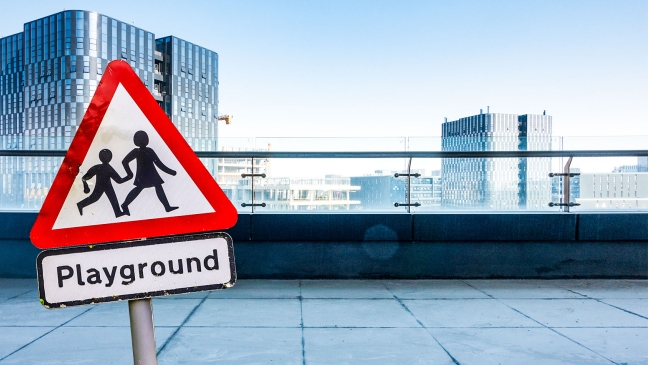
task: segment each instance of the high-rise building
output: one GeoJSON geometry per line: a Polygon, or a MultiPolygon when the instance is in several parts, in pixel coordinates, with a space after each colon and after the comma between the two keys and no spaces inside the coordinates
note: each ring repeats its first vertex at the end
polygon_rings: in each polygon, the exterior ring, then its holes
{"type": "Polygon", "coordinates": [[[218,108],[218,55],[214,52],[173,36],[156,39],[156,50],[157,56],[154,74],[155,79],[153,91],[166,113],[196,151],[216,151],[218,108]]]}
{"type": "MultiPolygon", "coordinates": [[[[551,167],[550,158],[513,158],[466,158],[442,159],[442,207],[453,209],[496,209],[500,210],[521,209],[545,209],[551,201],[551,181],[548,177],[551,167]]],[[[482,113],[478,115],[444,122],[442,126],[442,151],[508,151],[551,150],[552,117],[547,115],[524,115],[493,113],[482,113]]]]}
{"type": "MultiPolygon", "coordinates": [[[[73,138],[108,63],[113,60],[122,60],[129,63],[192,147],[201,151],[216,151],[218,108],[218,56],[215,52],[174,37],[156,39],[153,33],[107,16],[89,11],[68,10],[25,23],[23,32],[0,39],[0,149],[66,149],[73,138]]],[[[60,163],[60,158],[34,158],[0,157],[0,203],[17,208],[37,208],[42,202],[60,163]]],[[[213,174],[216,170],[214,159],[204,162],[213,174]]]]}

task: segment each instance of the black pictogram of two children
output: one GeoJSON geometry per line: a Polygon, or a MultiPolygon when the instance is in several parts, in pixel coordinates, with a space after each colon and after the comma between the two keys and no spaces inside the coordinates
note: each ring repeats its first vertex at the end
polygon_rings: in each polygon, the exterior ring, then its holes
{"type": "Polygon", "coordinates": [[[164,182],[158,173],[155,167],[170,175],[175,176],[176,172],[163,164],[152,148],[147,147],[149,140],[147,133],[143,131],[139,131],[134,134],[133,141],[137,147],[127,154],[121,162],[127,174],[123,178],[111,167],[112,152],[108,149],[104,149],[99,152],[99,158],[102,163],[91,167],[83,177],[84,193],[89,194],[90,190],[87,181],[96,176],[96,182],[94,190],[88,197],[77,203],[79,213],[83,216],[83,208],[98,201],[105,192],[116,217],[120,217],[124,215],[130,215],[129,206],[144,189],[154,187],[158,198],[168,213],[179,208],[170,205],[162,186],[164,182]],[[134,188],[129,192],[120,208],[111,180],[121,184],[133,178],[133,173],[128,164],[136,159],[136,172],[134,182],[134,188]]]}

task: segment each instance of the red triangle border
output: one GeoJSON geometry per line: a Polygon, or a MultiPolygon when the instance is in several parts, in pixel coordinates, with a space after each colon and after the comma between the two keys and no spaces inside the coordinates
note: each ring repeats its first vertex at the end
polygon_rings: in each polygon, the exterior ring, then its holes
{"type": "Polygon", "coordinates": [[[235,208],[174,125],[157,103],[150,92],[127,62],[121,61],[112,61],[108,65],[50,189],[30,233],[31,242],[37,247],[43,249],[84,245],[195,233],[222,230],[233,227],[239,217],[235,208]],[[59,229],[53,230],[54,224],[76,177],[119,84],[123,86],[172,152],[216,212],[182,216],[59,229]]]}

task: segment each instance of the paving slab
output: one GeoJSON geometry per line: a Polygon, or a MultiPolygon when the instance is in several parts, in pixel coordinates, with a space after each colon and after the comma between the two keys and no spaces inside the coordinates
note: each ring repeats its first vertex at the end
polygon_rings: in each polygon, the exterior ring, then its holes
{"type": "Polygon", "coordinates": [[[299,280],[238,280],[233,287],[223,290],[218,290],[211,292],[207,297],[211,299],[232,298],[242,299],[263,298],[298,298],[300,294],[300,285],[299,280]]]}
{"type": "Polygon", "coordinates": [[[558,328],[556,331],[568,337],[619,364],[648,364],[648,328],[558,328]]]}
{"type": "MultiPolygon", "coordinates": [[[[72,364],[76,365],[83,364],[128,364],[133,362],[130,329],[126,327],[80,327],[74,328],[60,327],[46,335],[24,348],[3,360],[1,364],[54,364],[59,365],[72,364]]],[[[157,328],[156,333],[156,344],[160,347],[176,329],[170,328],[157,328]]]]}
{"type": "MultiPolygon", "coordinates": [[[[419,363],[448,364],[454,359],[461,364],[588,364],[609,363],[648,364],[648,298],[644,298],[648,281],[641,280],[379,280],[241,280],[232,289],[153,299],[158,349],[164,345],[159,364],[225,363],[230,364],[415,364],[419,363]],[[178,327],[189,316],[183,327],[178,327]]],[[[123,302],[49,310],[39,304],[34,280],[1,279],[0,284],[0,360],[0,364],[99,364],[132,363],[127,303],[123,302]],[[9,298],[12,291],[20,293],[9,298]]]]}
{"type": "Polygon", "coordinates": [[[0,327],[0,359],[1,359],[42,336],[56,327],[0,327]]]}
{"type": "Polygon", "coordinates": [[[394,296],[389,292],[381,281],[377,280],[303,280],[301,286],[301,290],[303,298],[335,298],[339,299],[358,298],[365,298],[370,299],[379,298],[388,299],[394,296]]]}
{"type": "Polygon", "coordinates": [[[506,304],[535,320],[549,327],[648,327],[648,319],[643,318],[612,307],[591,299],[545,299],[503,299],[502,301],[506,304]]]}
{"type": "Polygon", "coordinates": [[[306,364],[313,365],[321,364],[325,365],[334,364],[341,365],[370,364],[374,365],[409,364],[453,364],[451,358],[425,329],[420,328],[304,328],[305,356],[306,364]]]}
{"type": "Polygon", "coordinates": [[[464,282],[457,280],[384,280],[386,286],[393,295],[401,299],[428,299],[451,298],[488,298],[487,295],[473,288],[464,282]]]}
{"type": "Polygon", "coordinates": [[[462,365],[477,365],[534,364],[553,365],[576,364],[588,365],[603,364],[612,364],[608,359],[546,328],[492,328],[456,329],[432,329],[427,329],[453,357],[462,365]]]}
{"type": "Polygon", "coordinates": [[[584,296],[554,285],[551,280],[464,280],[467,284],[495,298],[583,298],[584,296]]]}
{"type": "Polygon", "coordinates": [[[29,299],[37,301],[39,301],[39,294],[38,289],[30,289],[20,294],[15,296],[14,298],[25,299],[29,299]]]}
{"type": "MultiPolygon", "coordinates": [[[[130,322],[129,311],[127,301],[93,305],[91,310],[84,313],[66,324],[67,327],[130,327],[130,322]]],[[[154,322],[155,326],[180,326],[190,313],[201,301],[200,299],[166,300],[161,300],[153,299],[153,304],[154,322]]]]}
{"type": "Polygon", "coordinates": [[[37,290],[37,283],[35,279],[0,279],[0,301],[5,300],[16,297],[29,292],[37,290]]]}
{"type": "Polygon", "coordinates": [[[303,318],[305,327],[420,327],[414,318],[396,300],[374,299],[303,299],[303,318]]]}
{"type": "Polygon", "coordinates": [[[233,328],[223,329],[191,327],[183,327],[169,342],[161,353],[158,359],[160,365],[167,364],[229,364],[233,365],[242,364],[263,364],[302,365],[301,328],[233,328]]]}
{"type": "Polygon", "coordinates": [[[4,289],[16,288],[21,289],[37,289],[37,283],[36,278],[14,278],[16,279],[0,278],[0,292],[4,289]]]}
{"type": "Polygon", "coordinates": [[[58,309],[47,309],[41,305],[37,299],[14,298],[1,302],[0,309],[0,326],[10,326],[14,325],[27,326],[51,326],[56,327],[91,309],[91,306],[86,306],[58,309]]]}
{"type": "Polygon", "coordinates": [[[403,302],[416,318],[422,322],[425,327],[542,327],[539,324],[515,311],[496,300],[492,299],[471,299],[469,300],[403,300],[403,302]]]}
{"type": "Polygon", "coordinates": [[[207,299],[196,311],[192,317],[187,321],[186,326],[237,327],[300,327],[301,323],[301,316],[300,303],[298,299],[207,299]]]}
{"type": "Polygon", "coordinates": [[[641,299],[648,299],[648,280],[555,280],[554,284],[592,298],[618,298],[641,299]]]}

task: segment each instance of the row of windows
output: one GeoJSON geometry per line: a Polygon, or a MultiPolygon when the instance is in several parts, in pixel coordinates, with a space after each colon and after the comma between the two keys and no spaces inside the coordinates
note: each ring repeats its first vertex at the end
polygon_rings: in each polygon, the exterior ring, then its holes
{"type": "MultiPolygon", "coordinates": [[[[638,197],[637,192],[636,190],[633,192],[628,191],[625,195],[627,197],[638,197]]],[[[610,195],[610,191],[606,191],[606,197],[611,197],[610,195]]],[[[619,196],[620,197],[624,197],[624,193],[620,191],[619,196]]],[[[596,192],[593,192],[593,198],[596,198],[597,196],[596,192]]],[[[603,197],[603,192],[599,192],[599,196],[597,197],[603,197]]],[[[617,193],[615,192],[614,191],[612,197],[617,197],[617,193]]]]}
{"type": "Polygon", "coordinates": [[[32,63],[55,57],[60,57],[64,54],[69,55],[71,49],[95,51],[101,51],[103,58],[109,58],[108,51],[112,47],[112,58],[118,58],[117,48],[118,44],[122,53],[130,51],[133,56],[139,51],[138,57],[142,57],[146,54],[149,61],[152,65],[153,34],[119,21],[101,15],[101,23],[98,22],[98,13],[80,11],[72,12],[68,11],[54,15],[25,24],[25,45],[27,61],[32,63]],[[112,27],[107,27],[109,22],[112,27]]]}

